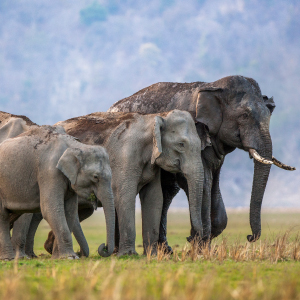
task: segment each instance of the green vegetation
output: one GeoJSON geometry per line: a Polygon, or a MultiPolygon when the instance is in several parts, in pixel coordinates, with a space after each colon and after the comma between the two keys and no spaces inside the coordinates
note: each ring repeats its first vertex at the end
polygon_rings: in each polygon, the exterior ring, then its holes
{"type": "MultiPolygon", "coordinates": [[[[104,258],[98,257],[97,248],[105,239],[105,225],[103,211],[94,214],[89,220],[83,222],[83,228],[89,243],[92,257],[75,261],[65,260],[53,260],[43,251],[43,246],[49,227],[45,222],[41,224],[36,237],[36,253],[41,256],[37,259],[0,263],[0,299],[131,299],[292,299],[300,299],[300,242],[297,236],[300,213],[294,212],[265,212],[262,216],[263,234],[261,240],[254,244],[246,243],[246,235],[250,233],[248,222],[248,214],[244,212],[230,212],[228,227],[222,237],[218,238],[210,249],[206,248],[199,254],[196,248],[185,244],[185,238],[189,232],[189,221],[188,212],[170,212],[168,233],[170,244],[177,250],[173,256],[164,255],[160,250],[157,256],[116,257],[104,258]]],[[[142,254],[141,223],[139,214],[137,220],[137,251],[142,254]]]]}

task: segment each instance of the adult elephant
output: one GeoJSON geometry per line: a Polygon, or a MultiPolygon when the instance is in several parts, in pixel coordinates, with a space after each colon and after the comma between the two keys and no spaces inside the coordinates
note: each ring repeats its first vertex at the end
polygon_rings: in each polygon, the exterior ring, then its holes
{"type": "MultiPolygon", "coordinates": [[[[211,148],[208,143],[202,153],[205,176],[202,214],[203,220],[209,220],[203,226],[205,230],[204,235],[206,241],[219,235],[227,226],[227,217],[219,185],[220,170],[227,154],[238,148],[249,152],[254,159],[254,173],[250,207],[250,223],[253,234],[247,236],[249,242],[257,241],[261,234],[261,206],[272,163],[284,169],[291,170],[295,169],[281,163],[272,156],[272,142],[269,130],[270,117],[275,107],[273,99],[262,95],[259,85],[254,79],[241,76],[229,76],[211,83],[200,82],[188,83],[157,83],[143,89],[131,96],[117,102],[107,111],[114,112],[120,111],[127,112],[154,113],[177,109],[189,111],[194,113],[197,121],[196,126],[199,135],[204,135],[208,129],[211,140],[211,148]]],[[[162,185],[164,197],[164,202],[160,228],[160,243],[167,243],[166,234],[167,213],[169,206],[180,187],[184,189],[188,196],[187,182],[181,174],[175,176],[165,171],[162,175],[162,185]]],[[[192,227],[191,234],[190,240],[195,235],[192,227]]]]}

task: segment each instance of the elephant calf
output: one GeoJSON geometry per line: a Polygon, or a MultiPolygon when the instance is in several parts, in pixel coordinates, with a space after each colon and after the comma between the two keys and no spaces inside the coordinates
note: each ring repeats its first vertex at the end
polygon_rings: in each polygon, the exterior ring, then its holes
{"type": "Polygon", "coordinates": [[[115,216],[114,203],[111,186],[111,172],[108,155],[102,147],[82,144],[69,135],[60,133],[50,126],[36,127],[14,138],[9,139],[0,144],[0,200],[1,204],[0,219],[0,259],[5,260],[13,259],[15,255],[10,239],[10,217],[13,213],[17,215],[27,212],[37,212],[41,210],[43,216],[48,222],[56,237],[53,253],[53,258],[78,258],[73,250],[71,234],[74,221],[77,214],[77,195],[86,199],[93,193],[99,198],[101,194],[101,201],[103,205],[106,218],[108,237],[107,235],[108,244],[105,250],[103,244],[99,251],[105,256],[110,255],[114,248],[114,236],[115,216]]]}
{"type": "MultiPolygon", "coordinates": [[[[119,255],[130,254],[136,254],[135,247],[135,199],[138,192],[140,197],[142,210],[142,225],[144,252],[151,245],[156,245],[159,237],[159,229],[163,200],[160,175],[161,168],[171,173],[182,173],[188,180],[191,223],[195,229],[195,234],[202,238],[203,232],[201,214],[203,183],[203,169],[201,157],[201,141],[197,133],[192,116],[187,112],[176,110],[167,113],[144,115],[133,113],[96,113],[71,119],[55,124],[64,127],[67,133],[78,138],[86,144],[103,145],[109,153],[112,172],[112,184],[119,225],[120,234],[119,255]]],[[[157,247],[153,247],[154,254],[157,247]]]]}

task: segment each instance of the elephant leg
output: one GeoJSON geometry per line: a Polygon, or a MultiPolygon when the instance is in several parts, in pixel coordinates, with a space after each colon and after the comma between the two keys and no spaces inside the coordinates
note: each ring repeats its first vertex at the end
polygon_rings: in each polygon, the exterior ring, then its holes
{"type": "MultiPolygon", "coordinates": [[[[74,223],[74,231],[73,233],[77,241],[81,248],[79,253],[80,257],[82,255],[88,257],[89,253],[89,249],[85,238],[82,231],[81,225],[77,223],[74,223]],[[83,250],[81,246],[81,244],[83,246],[83,250]]],[[[55,237],[55,236],[52,230],[48,233],[48,237],[44,244],[44,247],[46,251],[50,254],[52,254],[55,237]]],[[[94,211],[93,207],[89,208],[85,208],[81,209],[78,210],[79,223],[86,219],[92,215],[94,211]]]]}
{"type": "Polygon", "coordinates": [[[11,231],[12,227],[13,229],[14,223],[22,214],[9,213],[10,229],[11,231]]]}
{"type": "MultiPolygon", "coordinates": [[[[52,258],[78,258],[78,256],[74,253],[73,249],[73,245],[70,228],[72,228],[74,220],[76,216],[78,204],[77,203],[77,196],[70,197],[65,199],[64,191],[59,189],[52,186],[48,186],[44,187],[41,187],[41,201],[40,199],[42,215],[49,224],[54,233],[56,238],[54,244],[52,258]]],[[[55,185],[59,187],[59,184],[55,185]]]]}
{"type": "Polygon", "coordinates": [[[15,255],[13,249],[10,238],[10,218],[7,209],[3,208],[0,211],[0,260],[10,260],[14,259],[15,255]]]}
{"type": "Polygon", "coordinates": [[[89,217],[93,214],[94,210],[94,208],[92,207],[90,208],[85,208],[78,210],[78,214],[74,223],[73,232],[74,235],[80,247],[80,249],[79,256],[83,256],[88,257],[89,255],[89,247],[81,227],[80,222],[81,222],[89,217]]]}
{"type": "Polygon", "coordinates": [[[212,225],[211,240],[219,235],[220,235],[227,225],[227,216],[225,206],[222,197],[219,185],[220,168],[217,173],[215,175],[213,179],[212,194],[212,206],[211,213],[212,225]]]}
{"type": "Polygon", "coordinates": [[[113,253],[118,253],[119,249],[120,239],[120,234],[119,225],[117,213],[115,210],[115,248],[113,253]]]}
{"type": "MultiPolygon", "coordinates": [[[[68,228],[69,228],[70,233],[72,233],[74,225],[75,222],[76,224],[76,218],[78,221],[78,200],[77,195],[72,195],[74,196],[68,197],[66,198],[64,202],[64,208],[65,216],[68,228]]],[[[58,244],[59,240],[58,238],[55,238],[53,248],[52,254],[53,258],[61,257],[61,251],[58,244]]],[[[75,253],[75,256],[69,257],[67,258],[71,258],[78,259],[78,257],[75,253]]],[[[72,246],[72,251],[73,249],[73,244],[72,246]]],[[[57,236],[56,234],[55,237],[57,236]]]]}
{"type": "Polygon", "coordinates": [[[16,257],[21,258],[27,257],[26,253],[25,252],[25,247],[27,236],[32,218],[33,214],[31,213],[26,213],[22,215],[14,222],[13,229],[13,231],[11,241],[14,250],[16,254],[16,257]]]}
{"type": "Polygon", "coordinates": [[[114,191],[115,199],[115,205],[118,217],[120,234],[120,239],[118,256],[127,255],[137,255],[135,248],[136,231],[135,230],[135,202],[137,187],[136,181],[134,178],[130,178],[130,176],[126,176],[126,181],[131,183],[128,185],[120,184],[120,190],[114,191]]]}
{"type": "Polygon", "coordinates": [[[159,237],[158,244],[165,244],[167,252],[172,253],[172,248],[168,245],[167,238],[167,213],[171,203],[173,199],[179,191],[180,189],[176,181],[176,175],[168,172],[161,169],[161,185],[163,196],[163,203],[159,232],[159,237]]]}
{"type": "Polygon", "coordinates": [[[151,254],[156,254],[157,250],[157,244],[159,237],[159,230],[162,210],[163,202],[163,195],[162,193],[160,176],[156,176],[154,180],[142,188],[139,194],[141,203],[142,215],[142,230],[143,240],[144,254],[146,254],[150,246],[151,254]]]}
{"type": "Polygon", "coordinates": [[[52,255],[53,251],[53,247],[55,239],[55,236],[52,230],[48,233],[48,235],[47,239],[44,244],[44,248],[48,253],[52,255]]]}
{"type": "Polygon", "coordinates": [[[37,257],[33,250],[34,248],[34,238],[38,227],[43,218],[42,214],[40,213],[34,213],[31,220],[27,236],[26,241],[25,248],[25,252],[28,257],[35,258],[37,257]]]}

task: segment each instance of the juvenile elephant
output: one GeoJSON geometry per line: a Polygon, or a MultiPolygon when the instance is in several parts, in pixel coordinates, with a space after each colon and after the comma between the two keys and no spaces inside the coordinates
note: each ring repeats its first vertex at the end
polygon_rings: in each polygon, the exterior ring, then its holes
{"type": "Polygon", "coordinates": [[[102,199],[107,225],[107,247],[100,245],[100,253],[104,256],[110,255],[114,248],[114,237],[115,217],[114,204],[111,186],[111,172],[108,155],[102,147],[82,144],[69,135],[60,133],[53,127],[48,126],[36,127],[14,138],[8,139],[0,144],[0,199],[1,203],[0,220],[0,259],[13,259],[15,255],[10,239],[9,229],[10,225],[10,215],[17,215],[27,212],[36,212],[40,210],[54,232],[56,239],[53,254],[54,258],[62,257],[77,258],[73,250],[71,234],[74,221],[77,215],[77,195],[86,199],[93,193],[102,199]]]}
{"type": "Polygon", "coordinates": [[[112,171],[112,184],[115,200],[115,204],[119,222],[120,242],[118,255],[131,254],[136,254],[135,247],[135,197],[139,193],[141,202],[144,252],[152,244],[154,254],[156,250],[155,246],[159,237],[159,227],[163,202],[163,197],[161,188],[160,173],[161,168],[172,173],[183,173],[189,184],[189,200],[191,223],[197,235],[201,238],[203,234],[201,214],[201,206],[203,187],[203,170],[201,156],[201,142],[197,133],[192,116],[187,112],[175,110],[168,113],[149,115],[114,113],[95,113],[85,116],[70,119],[56,124],[64,127],[67,133],[78,138],[84,143],[89,144],[104,145],[109,154],[112,171]]]}
{"type": "MultiPolygon", "coordinates": [[[[21,215],[10,214],[10,228],[14,228],[13,231],[11,240],[14,250],[19,252],[19,258],[26,257],[37,257],[34,252],[33,248],[34,244],[34,236],[39,224],[43,218],[41,213],[25,213],[21,215]]],[[[16,115],[0,111],[0,143],[6,140],[17,136],[22,133],[38,127],[37,123],[32,122],[28,117],[20,115],[16,115]]],[[[93,214],[95,208],[95,204],[88,200],[78,197],[78,205],[79,221],[81,222],[93,214]]],[[[81,246],[80,254],[87,257],[89,256],[89,248],[81,229],[80,224],[74,231],[75,238],[81,246]]],[[[52,231],[51,232],[48,239],[45,244],[45,248],[51,255],[54,241],[54,235],[52,231]]],[[[61,133],[65,133],[63,127],[59,126],[55,126],[55,130],[61,133]]],[[[97,202],[96,206],[102,207],[102,203],[97,198],[97,202]]]]}
{"type": "MultiPolygon", "coordinates": [[[[227,227],[227,217],[219,185],[220,170],[227,154],[238,148],[249,152],[251,157],[255,158],[253,184],[250,208],[250,222],[252,234],[247,237],[249,242],[259,239],[261,232],[261,205],[269,174],[271,164],[287,170],[296,169],[281,163],[272,156],[272,143],[269,131],[270,117],[275,107],[273,99],[262,95],[259,85],[254,79],[241,76],[229,76],[211,83],[200,82],[184,83],[163,82],[154,84],[141,90],[134,94],[115,103],[108,111],[113,112],[125,112],[158,113],[175,109],[179,109],[192,112],[196,115],[196,127],[200,137],[208,130],[212,144],[202,151],[202,157],[205,175],[203,198],[202,217],[208,223],[203,223],[204,229],[204,238],[209,239],[217,236],[227,227]]],[[[164,201],[160,229],[159,243],[166,242],[166,234],[167,212],[172,200],[181,186],[188,195],[188,186],[186,180],[179,174],[175,176],[167,172],[162,172],[161,178],[164,201]]],[[[195,231],[191,228],[192,237],[195,231]]],[[[173,250],[169,246],[169,251],[173,250]]]]}

